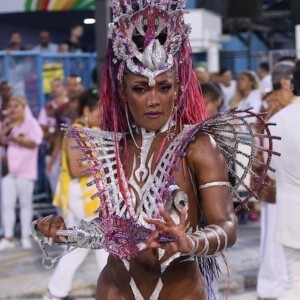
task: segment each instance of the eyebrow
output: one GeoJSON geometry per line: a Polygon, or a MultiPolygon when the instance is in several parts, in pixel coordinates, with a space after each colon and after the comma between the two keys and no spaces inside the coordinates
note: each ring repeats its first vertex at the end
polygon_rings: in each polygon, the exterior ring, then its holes
{"type": "MultiPolygon", "coordinates": [[[[156,85],[160,85],[168,83],[171,84],[172,82],[168,79],[164,79],[160,81],[155,81],[156,83],[156,85]]],[[[147,79],[145,80],[134,81],[133,84],[137,84],[148,85],[149,83],[149,82],[147,79]]]]}

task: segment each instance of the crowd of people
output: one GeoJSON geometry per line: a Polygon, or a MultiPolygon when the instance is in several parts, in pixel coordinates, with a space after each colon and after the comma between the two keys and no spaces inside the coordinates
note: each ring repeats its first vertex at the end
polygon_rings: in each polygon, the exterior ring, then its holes
{"type": "MultiPolygon", "coordinates": [[[[268,186],[258,191],[261,202],[252,204],[252,214],[246,218],[261,219],[260,265],[256,290],[260,299],[297,299],[300,294],[296,283],[300,277],[298,236],[300,226],[289,225],[289,216],[293,216],[293,222],[298,223],[296,200],[300,176],[297,167],[297,145],[293,138],[296,134],[296,122],[299,111],[299,81],[300,67],[295,58],[283,58],[270,68],[267,62],[262,62],[257,71],[245,70],[234,79],[230,69],[222,68],[219,73],[210,74],[206,63],[198,63],[184,71],[192,74],[186,87],[180,89],[178,81],[184,82],[182,68],[189,68],[189,61],[175,72],[175,67],[154,75],[149,71],[146,59],[139,61],[135,56],[131,63],[139,68],[122,67],[123,74],[111,70],[119,66],[116,62],[108,61],[104,72],[100,107],[98,103],[100,95],[96,88],[86,89],[78,75],[72,74],[63,79],[55,78],[51,84],[51,99],[40,111],[38,118],[33,117],[25,98],[13,94],[9,81],[0,82],[1,110],[1,219],[4,235],[0,242],[0,252],[17,247],[14,229],[16,218],[16,203],[18,198],[20,209],[21,235],[21,247],[26,250],[31,249],[30,226],[32,219],[32,196],[37,174],[38,150],[42,143],[46,150],[46,163],[45,172],[50,184],[54,203],[58,209],[58,214],[64,218],[49,216],[39,221],[39,227],[46,237],[52,238],[54,229],[61,229],[78,224],[82,219],[90,221],[96,217],[95,211],[100,205],[100,201],[91,201],[92,195],[98,192],[86,188],[91,177],[84,172],[88,165],[80,161],[81,153],[73,148],[75,142],[59,129],[62,124],[72,125],[76,128],[99,129],[100,119],[105,131],[124,134],[121,144],[121,155],[114,153],[125,164],[114,166],[118,171],[125,174],[137,204],[141,201],[142,189],[145,182],[152,188],[149,198],[149,207],[158,205],[151,200],[151,195],[156,187],[152,187],[147,175],[157,165],[157,160],[172,142],[172,135],[179,136],[182,124],[178,120],[191,124],[195,124],[231,108],[250,109],[255,113],[266,112],[265,121],[277,122],[278,126],[273,133],[286,139],[288,144],[276,142],[273,147],[283,155],[283,160],[274,159],[273,165],[279,171],[267,178],[268,186]],[[186,105],[190,111],[176,111],[180,105],[186,105]],[[187,95],[196,97],[188,104],[183,89],[187,95]],[[283,124],[290,124],[287,136],[283,124]],[[286,208],[284,201],[290,201],[291,209],[286,208]],[[161,106],[163,112],[153,111],[161,106]],[[121,83],[113,76],[117,73],[121,83]],[[293,120],[294,124],[285,120],[293,120]]],[[[97,299],[119,299],[120,295],[142,295],[153,296],[172,294],[178,298],[186,294],[185,289],[190,291],[190,299],[204,299],[204,284],[194,260],[186,257],[200,254],[211,255],[235,243],[236,235],[236,221],[229,188],[229,179],[224,160],[207,136],[199,135],[188,148],[187,159],[180,158],[182,164],[173,179],[189,196],[188,206],[166,211],[160,206],[152,208],[155,213],[137,216],[138,223],[158,227],[143,247],[148,247],[139,258],[126,263],[111,256],[103,249],[95,251],[99,270],[103,270],[98,283],[97,299]],[[181,238],[167,245],[157,242],[158,235],[171,233],[181,238]],[[201,201],[200,213],[205,215],[203,228],[199,229],[198,200],[201,201]],[[136,275],[141,272],[145,273],[149,283],[144,285],[143,279],[136,275]],[[186,219],[190,222],[189,234],[185,230],[186,219]],[[185,269],[186,279],[179,274],[179,269],[185,269]],[[175,288],[169,278],[173,278],[179,285],[175,288]],[[203,158],[198,149],[209,154],[203,158]],[[163,271],[157,271],[163,264],[167,265],[163,271]],[[211,198],[219,209],[212,208],[211,198]],[[163,220],[155,218],[160,214],[163,220]],[[195,192],[195,182],[199,190],[195,192]]],[[[87,255],[89,249],[77,249],[61,259],[52,276],[45,299],[68,299],[74,274],[87,255]]],[[[40,34],[40,44],[31,49],[43,52],[70,52],[83,51],[80,39],[83,33],[81,25],[71,29],[70,39],[61,45],[51,44],[49,32],[43,30],[40,34]]],[[[16,32],[11,34],[9,50],[24,50],[20,34],[16,32]]],[[[253,167],[258,174],[264,159],[263,151],[258,151],[253,167]]],[[[127,193],[126,186],[113,178],[110,184],[118,186],[120,199],[127,193]]],[[[183,55],[189,56],[185,43],[178,51],[183,55]]],[[[241,213],[239,221],[244,223],[246,217],[241,213]]],[[[116,49],[109,44],[108,52],[116,49]]],[[[122,53],[115,54],[122,61],[122,53]]],[[[147,212],[147,208],[143,207],[141,212],[147,212]]],[[[253,177],[247,184],[252,185],[253,177]]]]}
{"type": "Polygon", "coordinates": [[[11,51],[15,51],[32,50],[50,54],[51,53],[78,53],[86,51],[86,50],[82,42],[82,37],[84,33],[84,27],[80,25],[74,25],[70,30],[70,35],[66,39],[59,43],[54,43],[51,39],[51,35],[49,31],[43,30],[39,32],[39,40],[38,44],[34,45],[29,44],[25,45],[23,44],[22,35],[19,31],[15,31],[10,33],[9,40],[9,46],[4,50],[11,51]]]}

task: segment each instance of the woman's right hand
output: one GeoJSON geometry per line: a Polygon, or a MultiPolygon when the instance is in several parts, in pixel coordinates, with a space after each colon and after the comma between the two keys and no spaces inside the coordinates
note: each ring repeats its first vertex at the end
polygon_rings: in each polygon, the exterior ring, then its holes
{"type": "Polygon", "coordinates": [[[64,220],[61,216],[51,215],[46,217],[40,218],[38,218],[37,223],[37,227],[40,232],[46,237],[48,238],[52,238],[54,243],[59,243],[63,242],[63,243],[67,242],[66,238],[63,236],[57,236],[56,231],[59,230],[63,230],[67,229],[64,220]]]}

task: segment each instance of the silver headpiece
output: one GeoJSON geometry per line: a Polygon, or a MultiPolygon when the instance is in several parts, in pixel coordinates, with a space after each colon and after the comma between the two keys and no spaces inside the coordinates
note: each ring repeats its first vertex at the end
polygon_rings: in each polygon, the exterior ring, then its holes
{"type": "Polygon", "coordinates": [[[110,0],[113,14],[113,23],[109,23],[109,29],[108,38],[112,40],[114,57],[113,62],[116,64],[120,62],[118,78],[121,79],[125,65],[131,72],[142,75],[149,78],[149,86],[155,85],[155,77],[166,71],[170,70],[174,65],[174,57],[181,48],[183,40],[187,38],[190,32],[190,26],[184,23],[185,4],[187,0],[110,0]]]}

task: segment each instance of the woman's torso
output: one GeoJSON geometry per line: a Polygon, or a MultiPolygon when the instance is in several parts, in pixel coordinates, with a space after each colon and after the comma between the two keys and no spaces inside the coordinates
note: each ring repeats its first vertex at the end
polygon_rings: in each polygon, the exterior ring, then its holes
{"type": "MultiPolygon", "coordinates": [[[[126,267],[122,260],[112,257],[109,258],[107,266],[102,273],[99,279],[98,286],[98,295],[97,299],[134,299],[132,291],[136,285],[145,299],[150,299],[149,297],[158,290],[159,280],[161,280],[163,284],[159,298],[151,298],[152,299],[170,299],[174,300],[179,299],[204,299],[204,286],[202,283],[203,278],[199,271],[197,260],[193,260],[186,261],[189,257],[185,255],[183,257],[179,255],[169,263],[165,263],[172,256],[165,252],[160,259],[160,254],[157,249],[149,249],[144,251],[132,260],[126,267]],[[130,286],[130,280],[135,282],[130,286]]],[[[139,192],[147,182],[148,177],[138,181],[137,177],[142,178],[146,167],[149,177],[153,174],[157,167],[159,158],[157,158],[158,153],[164,153],[171,142],[165,140],[165,134],[155,138],[150,147],[144,163],[142,163],[143,157],[140,150],[136,147],[132,141],[127,141],[128,152],[126,156],[126,162],[124,166],[124,171],[130,183],[131,193],[135,194],[136,204],[137,208],[141,203],[139,192]],[[136,171],[140,169],[142,172],[136,171]]],[[[190,224],[189,230],[194,230],[199,223],[200,219],[199,209],[199,201],[196,189],[197,184],[193,177],[193,183],[191,179],[192,174],[188,167],[186,159],[181,158],[178,163],[179,170],[174,173],[174,179],[179,188],[188,195],[188,215],[187,224],[190,224]]],[[[179,213],[173,206],[170,212],[176,220],[179,213]]]]}

